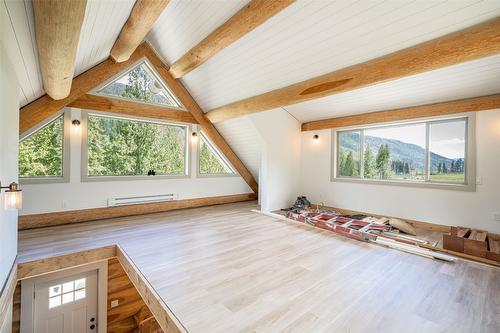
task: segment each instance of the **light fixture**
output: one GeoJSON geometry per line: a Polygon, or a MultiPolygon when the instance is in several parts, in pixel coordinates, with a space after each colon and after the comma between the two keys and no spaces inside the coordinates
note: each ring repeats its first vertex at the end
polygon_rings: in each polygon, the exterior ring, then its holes
{"type": "Polygon", "coordinates": [[[195,131],[194,130],[191,134],[191,139],[192,143],[196,143],[198,138],[198,133],[195,131]]]}
{"type": "Polygon", "coordinates": [[[320,135],[317,134],[313,135],[313,142],[317,142],[315,143],[319,142],[319,136],[320,135]]]}
{"type": "Polygon", "coordinates": [[[79,127],[81,123],[80,120],[76,119],[75,118],[72,122],[72,123],[75,127],[79,127]]]}
{"type": "Polygon", "coordinates": [[[1,186],[1,182],[0,185],[0,192],[2,188],[3,189],[8,189],[5,191],[4,206],[6,210],[11,209],[18,209],[18,210],[22,208],[22,190],[20,190],[17,183],[13,182],[8,186],[1,186]]]}

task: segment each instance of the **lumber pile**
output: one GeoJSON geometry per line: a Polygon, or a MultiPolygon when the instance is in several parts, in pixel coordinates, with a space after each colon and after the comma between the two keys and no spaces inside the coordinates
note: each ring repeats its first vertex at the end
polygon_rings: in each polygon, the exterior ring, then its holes
{"type": "Polygon", "coordinates": [[[495,234],[484,231],[462,227],[451,227],[451,231],[450,234],[443,234],[443,248],[451,251],[468,254],[469,255],[480,258],[484,258],[495,261],[500,262],[500,235],[495,234]]]}

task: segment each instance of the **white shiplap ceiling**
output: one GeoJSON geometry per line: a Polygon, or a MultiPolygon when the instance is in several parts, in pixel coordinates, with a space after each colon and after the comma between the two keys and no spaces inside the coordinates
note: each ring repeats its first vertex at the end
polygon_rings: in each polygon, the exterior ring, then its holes
{"type": "MultiPolygon", "coordinates": [[[[23,106],[43,95],[44,93],[38,60],[38,51],[35,38],[33,9],[31,0],[0,0],[1,28],[2,42],[9,58],[13,64],[19,80],[21,92],[20,97],[20,106],[23,106]]],[[[129,15],[136,0],[108,0],[104,1],[94,0],[88,0],[86,12],[81,32],[76,60],[75,76],[94,66],[107,58],[113,45],[129,15]]]]}

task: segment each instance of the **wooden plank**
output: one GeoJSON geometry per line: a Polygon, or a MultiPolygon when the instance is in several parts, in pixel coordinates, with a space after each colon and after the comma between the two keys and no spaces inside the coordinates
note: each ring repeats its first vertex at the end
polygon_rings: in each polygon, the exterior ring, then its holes
{"type": "Polygon", "coordinates": [[[117,244],[117,257],[122,265],[128,276],[142,297],[146,304],[153,314],[161,328],[166,332],[187,333],[187,331],[181,323],[175,316],[161,297],[159,296],[127,254],[117,244]]]}
{"type": "Polygon", "coordinates": [[[176,109],[149,104],[130,101],[108,97],[85,94],[68,105],[71,107],[119,114],[157,119],[194,124],[198,123],[190,113],[176,109]]]}
{"type": "Polygon", "coordinates": [[[500,52],[500,16],[484,23],[437,38],[384,56],[359,64],[355,65],[269,92],[248,98],[216,108],[207,113],[208,119],[213,122],[217,122],[279,107],[306,101],[379,83],[425,72],[497,54],[500,52]]]}
{"type": "Polygon", "coordinates": [[[101,247],[58,256],[19,263],[17,268],[18,272],[17,279],[23,279],[67,268],[83,265],[94,262],[108,259],[116,256],[116,245],[108,245],[110,246],[101,247]]]}
{"type": "Polygon", "coordinates": [[[370,124],[387,122],[408,120],[428,117],[449,115],[466,112],[473,112],[496,109],[500,108],[500,94],[444,102],[411,107],[389,110],[366,113],[351,116],[339,117],[309,122],[302,123],[302,131],[307,131],[327,129],[370,124]]]}
{"type": "Polygon", "coordinates": [[[295,0],[252,0],[242,8],[234,15],[223,24],[171,65],[169,72],[175,78],[181,78],[208,60],[220,51],[244,36],[293,3],[295,0]]]}
{"type": "Polygon", "coordinates": [[[253,191],[256,195],[258,192],[258,185],[250,172],[233,151],[211,122],[207,118],[203,111],[180,81],[172,77],[163,61],[158,56],[151,47],[147,46],[147,55],[148,59],[161,77],[179,99],[182,103],[198,122],[202,130],[221,151],[228,160],[253,191]]]}
{"type": "Polygon", "coordinates": [[[21,135],[40,123],[54,115],[61,109],[82,96],[108,79],[126,69],[140,59],[145,56],[145,47],[140,45],[128,61],[120,63],[114,63],[110,58],[104,61],[74,78],[69,95],[65,99],[55,100],[47,95],[45,95],[25,106],[20,109],[20,120],[19,131],[21,135]]]}
{"type": "Polygon", "coordinates": [[[179,209],[190,208],[253,200],[257,199],[255,193],[246,193],[244,194],[199,198],[178,200],[154,203],[140,204],[110,207],[65,211],[49,213],[25,215],[19,216],[18,229],[22,230],[43,227],[104,219],[110,218],[145,214],[169,211],[179,209]]]}
{"type": "Polygon", "coordinates": [[[139,45],[143,40],[165,8],[169,2],[169,0],[136,0],[134,6],[128,19],[124,25],[111,51],[111,58],[116,62],[120,62],[127,61],[139,45]]]}
{"type": "Polygon", "coordinates": [[[35,24],[35,33],[38,50],[40,67],[44,88],[47,94],[53,99],[58,100],[65,98],[69,95],[74,74],[75,62],[80,34],[80,32],[85,14],[87,1],[83,0],[61,1],[33,0],[33,8],[35,24]]]}

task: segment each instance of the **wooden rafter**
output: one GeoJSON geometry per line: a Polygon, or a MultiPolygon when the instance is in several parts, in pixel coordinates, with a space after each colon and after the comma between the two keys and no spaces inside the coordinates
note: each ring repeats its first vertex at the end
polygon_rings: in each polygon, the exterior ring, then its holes
{"type": "Polygon", "coordinates": [[[175,62],[171,66],[169,72],[174,78],[178,78],[182,77],[202,64],[221,50],[230,45],[269,19],[294,2],[294,0],[252,0],[222,25],[214,31],[175,62]]]}
{"type": "Polygon", "coordinates": [[[437,116],[441,116],[467,112],[472,112],[496,109],[500,108],[500,94],[486,96],[438,103],[411,107],[382,111],[361,114],[357,115],[334,118],[303,123],[302,126],[302,131],[307,131],[327,129],[378,123],[397,121],[437,116]]]}
{"type": "Polygon", "coordinates": [[[200,125],[201,128],[211,140],[221,151],[228,160],[234,167],[255,193],[258,193],[258,185],[250,172],[230,147],[211,122],[207,118],[200,107],[179,80],[175,79],[169,72],[167,67],[150,46],[146,44],[145,47],[148,59],[160,76],[173,92],[176,96],[193,116],[200,125]]]}
{"type": "Polygon", "coordinates": [[[68,105],[70,107],[120,114],[157,119],[187,123],[198,124],[192,115],[188,112],[166,107],[130,101],[125,100],[87,94],[82,96],[68,105]]]}
{"type": "Polygon", "coordinates": [[[43,84],[44,88],[48,95],[57,100],[63,99],[69,95],[74,74],[75,62],[82,23],[85,16],[86,4],[87,0],[60,1],[51,0],[34,0],[33,4],[36,38],[43,84]]]}
{"type": "Polygon", "coordinates": [[[336,71],[282,88],[216,108],[207,113],[207,118],[212,122],[218,122],[224,120],[310,100],[383,82],[440,68],[497,54],[500,52],[500,18],[496,18],[487,22],[428,41],[369,61],[336,71]]]}
{"type": "Polygon", "coordinates": [[[55,114],[64,107],[81,97],[91,90],[115,75],[126,69],[140,59],[145,56],[145,47],[139,46],[127,62],[116,63],[110,59],[104,61],[74,78],[72,83],[70,92],[68,96],[60,100],[55,100],[47,95],[45,95],[21,108],[20,113],[20,119],[19,130],[20,134],[24,133],[55,114]]]}
{"type": "Polygon", "coordinates": [[[135,4],[127,21],[124,25],[111,51],[111,58],[117,62],[122,62],[128,60],[133,53],[143,40],[167,5],[170,0],[136,0],[135,4]]]}

